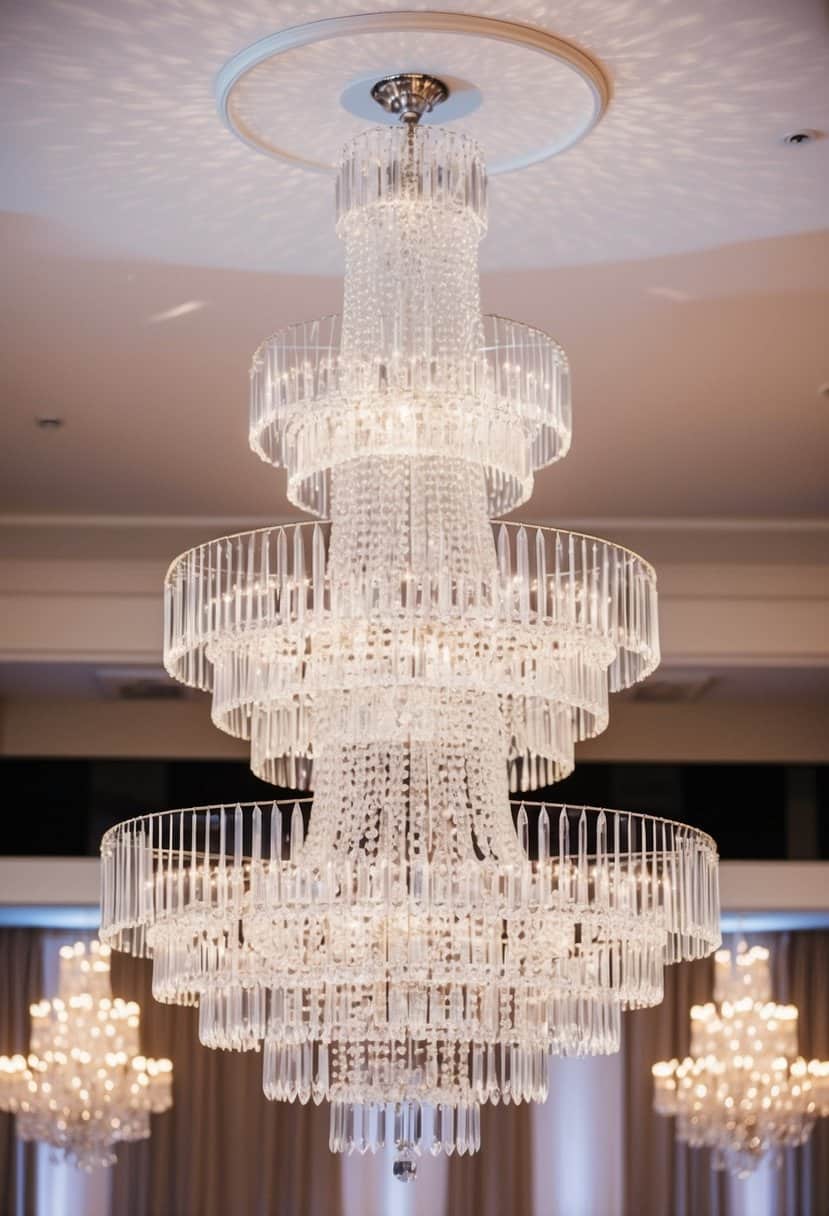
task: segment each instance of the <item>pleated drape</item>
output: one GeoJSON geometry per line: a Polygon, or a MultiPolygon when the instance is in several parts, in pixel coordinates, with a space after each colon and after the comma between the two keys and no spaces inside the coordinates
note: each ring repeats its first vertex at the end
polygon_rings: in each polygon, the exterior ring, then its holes
{"type": "Polygon", "coordinates": [[[481,1112],[481,1151],[469,1157],[451,1157],[448,1169],[446,1216],[532,1216],[532,1106],[523,1102],[517,1106],[483,1106],[481,1112]]]}
{"type": "MultiPolygon", "coordinates": [[[[118,1163],[113,1172],[111,1216],[341,1216],[341,1161],[328,1150],[328,1108],[267,1102],[261,1090],[261,1055],[212,1052],[198,1043],[195,1011],[160,1005],[151,998],[149,963],[113,954],[114,993],[142,1004],[142,1048],[149,1054],[171,1056],[175,1066],[174,1108],[154,1120],[150,1141],[118,1147],[118,1163]]],[[[690,1005],[711,999],[713,970],[710,959],[667,969],[665,1001],[655,1009],[627,1014],[624,1019],[625,1118],[618,1131],[624,1142],[624,1216],[746,1216],[738,1187],[710,1168],[707,1152],[688,1150],[675,1142],[673,1121],[652,1114],[651,1066],[654,1060],[688,1053],[690,1005]]],[[[449,1162],[446,1201],[433,1216],[533,1216],[532,1176],[544,1163],[532,1160],[532,1105],[483,1108],[481,1154],[449,1162]]],[[[748,935],[748,942],[766,944],[773,950],[774,998],[799,1006],[801,1054],[829,1059],[829,932],[748,935]]],[[[0,1052],[27,1052],[30,1004],[43,994],[43,934],[37,930],[0,928],[0,1052]]],[[[768,1175],[769,1201],[763,1208],[780,1216],[826,1216],[829,1211],[829,1120],[819,1120],[807,1147],[788,1152],[782,1171],[768,1175]]],[[[0,1115],[0,1216],[37,1216],[35,1146],[15,1145],[12,1118],[0,1115]]],[[[417,1216],[422,1212],[415,1189],[410,1201],[417,1216]]]]}
{"type": "Polygon", "coordinates": [[[719,1216],[718,1203],[724,1190],[721,1175],[710,1171],[707,1152],[692,1152],[676,1141],[674,1121],[656,1116],[652,1109],[653,1095],[651,1066],[657,1060],[688,1055],[690,1005],[711,1000],[714,967],[710,959],[665,968],[665,1001],[655,1008],[628,1012],[623,1019],[623,1040],[625,1087],[625,1201],[624,1216],[719,1216]]]}
{"type": "MultiPolygon", "coordinates": [[[[0,927],[0,1054],[28,1054],[30,1025],[29,1008],[43,993],[42,938],[39,930],[0,927]]],[[[36,1145],[16,1141],[14,1119],[10,1114],[0,1113],[0,1215],[5,1216],[36,1216],[36,1145]]]]}
{"type": "MultiPolygon", "coordinates": [[[[675,1141],[675,1121],[653,1114],[651,1065],[657,1060],[685,1056],[689,1049],[689,1006],[713,999],[713,967],[711,959],[667,968],[665,1001],[654,1009],[627,1014],[624,1023],[625,1107],[625,1216],[744,1216],[745,1204],[738,1186],[723,1173],[711,1170],[707,1150],[691,1150],[675,1141]]],[[[793,933],[745,934],[749,944],[765,944],[772,951],[773,999],[779,1003],[790,1002],[798,1006],[800,1053],[806,1057],[829,1058],[829,932],[805,931],[793,933]]],[[[782,1170],[768,1173],[769,1209],[778,1216],[828,1216],[829,1202],[829,1120],[819,1120],[806,1147],[786,1152],[782,1170]]],[[[733,949],[736,936],[725,943],[733,949]]]]}
{"type": "Polygon", "coordinates": [[[224,1053],[207,1049],[198,1042],[196,1010],[158,1004],[151,997],[151,964],[113,953],[112,973],[114,993],[140,1002],[142,1011],[142,1049],[149,1055],[170,1057],[174,1064],[174,1106],[168,1113],[154,1117],[150,1141],[120,1146],[113,1181],[113,1216],[341,1216],[340,1162],[328,1149],[328,1107],[269,1102],[262,1093],[261,1053],[224,1053]]]}
{"type": "MultiPolygon", "coordinates": [[[[790,932],[763,941],[773,949],[775,996],[776,1001],[795,1004],[799,1011],[799,1052],[806,1058],[829,1059],[829,931],[790,932]]],[[[825,1216],[829,1211],[829,1119],[818,1119],[808,1144],[801,1149],[787,1152],[784,1168],[778,1179],[778,1200],[776,1209],[780,1216],[825,1216]]]]}

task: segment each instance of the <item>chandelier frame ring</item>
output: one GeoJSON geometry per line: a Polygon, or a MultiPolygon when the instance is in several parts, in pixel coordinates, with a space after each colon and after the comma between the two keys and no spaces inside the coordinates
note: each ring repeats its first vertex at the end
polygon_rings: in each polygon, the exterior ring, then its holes
{"type": "MultiPolygon", "coordinates": [[[[145,828],[151,823],[169,822],[176,825],[182,816],[209,815],[226,812],[262,810],[274,805],[284,811],[298,807],[312,811],[314,798],[308,795],[299,796],[276,798],[265,797],[256,801],[209,804],[150,813],[119,821],[107,830],[102,837],[101,848],[102,855],[108,846],[128,833],[145,828]]],[[[509,799],[512,806],[546,809],[549,816],[565,810],[576,815],[586,813],[591,816],[603,815],[650,826],[665,825],[675,834],[690,837],[716,854],[717,846],[713,837],[699,827],[676,820],[643,812],[638,812],[573,803],[551,802],[535,799],[513,797],[509,799]]],[[[169,847],[160,843],[152,850],[160,855],[169,853],[169,847]]],[[[571,846],[571,853],[576,849],[575,841],[571,846]]],[[[252,859],[243,855],[243,862],[252,859]]]]}

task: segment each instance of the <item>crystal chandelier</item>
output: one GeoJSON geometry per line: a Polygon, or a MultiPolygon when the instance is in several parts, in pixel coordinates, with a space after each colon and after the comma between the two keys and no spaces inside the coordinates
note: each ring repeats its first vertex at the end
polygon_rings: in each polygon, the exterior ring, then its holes
{"type": "Polygon", "coordinates": [[[570,442],[569,372],[564,351],[546,334],[480,311],[477,248],[486,226],[486,175],[478,147],[465,136],[416,123],[444,88],[429,77],[407,76],[379,83],[374,95],[405,123],[368,131],[344,148],[337,181],[337,227],[346,259],[343,316],[292,327],[262,344],[252,366],[250,444],[263,460],[287,469],[289,499],[324,521],[244,533],[195,548],[172,563],[165,585],[165,664],[175,678],[212,692],[214,724],[250,741],[253,771],[277,785],[314,789],[313,813],[303,800],[265,806],[210,807],[141,818],[115,827],[103,838],[103,937],[117,948],[152,954],[157,998],[200,1005],[200,1037],[208,1046],[241,1050],[264,1046],[264,1090],[273,1099],[331,1101],[331,1148],[364,1151],[394,1141],[400,1178],[413,1176],[413,1154],[477,1150],[480,1102],[545,1099],[548,1055],[617,1051],[620,1010],[659,1002],[665,963],[708,953],[719,943],[716,848],[705,833],[643,815],[509,801],[567,775],[573,768],[575,743],[607,727],[609,694],[647,676],[659,661],[655,573],[643,559],[609,542],[557,530],[490,521],[530,497],[535,471],[565,456],[570,442]]]}
{"type": "Polygon", "coordinates": [[[138,1055],[139,1005],[111,997],[109,949],[96,941],[61,947],[59,996],[31,1005],[30,1055],[0,1056],[0,1109],[16,1115],[17,1133],[25,1141],[43,1141],[64,1154],[66,1159],[85,1171],[115,1164],[115,1143],[143,1139],[150,1136],[150,1114],[163,1112],[172,1105],[172,1065],[168,1059],[151,1059],[138,1055]]]}
{"type": "Polygon", "coordinates": [[[715,957],[714,1003],[691,1007],[691,1057],[654,1064],[654,1108],[660,1115],[677,1116],[677,1138],[690,1146],[711,1148],[714,1169],[726,1169],[743,1179],[748,1176],[768,1153],[780,1165],[783,1148],[805,1144],[818,1117],[829,1115],[829,1061],[807,1061],[798,1055],[797,1007],[772,1003],[768,949],[740,944],[734,957],[729,950],[719,950],[715,957]]]}

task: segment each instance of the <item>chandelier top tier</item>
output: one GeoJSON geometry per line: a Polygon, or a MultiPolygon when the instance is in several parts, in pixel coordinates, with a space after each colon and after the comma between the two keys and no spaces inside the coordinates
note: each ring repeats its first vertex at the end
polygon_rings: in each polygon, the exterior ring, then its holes
{"type": "MultiPolygon", "coordinates": [[[[432,113],[426,108],[421,121],[448,124],[463,120],[464,129],[482,143],[491,175],[515,170],[563,152],[588,134],[602,117],[609,100],[609,87],[601,68],[580,49],[544,30],[479,14],[458,12],[401,11],[351,14],[298,25],[267,36],[233,56],[220,72],[215,86],[219,112],[232,133],[258,151],[306,168],[324,171],[335,167],[341,145],[369,124],[384,120],[372,91],[400,67],[427,65],[426,71],[446,88],[449,97],[432,113]]],[[[396,108],[389,106],[388,122],[397,121],[396,108]]]]}
{"type": "Polygon", "coordinates": [[[298,506],[322,517],[330,514],[331,474],[350,461],[372,457],[443,457],[449,452],[484,469],[489,514],[509,512],[531,496],[534,472],[566,456],[572,435],[567,355],[553,339],[533,328],[481,314],[477,249],[486,224],[486,172],[479,148],[468,136],[440,128],[409,127],[372,128],[350,142],[341,153],[337,183],[337,230],[346,252],[343,315],[291,327],[267,340],[254,355],[252,368],[250,445],[263,460],[287,468],[289,498],[298,506]]]}
{"type": "Polygon", "coordinates": [[[0,1108],[16,1115],[18,1134],[22,1139],[44,1141],[65,1154],[66,1158],[84,1170],[115,1164],[114,1146],[117,1142],[143,1139],[150,1135],[150,1114],[162,1112],[172,1106],[172,1065],[168,1059],[149,1059],[139,1054],[139,1005],[111,996],[109,948],[96,941],[60,947],[59,995],[32,1005],[30,1051],[28,1056],[0,1057],[0,1108]]]}

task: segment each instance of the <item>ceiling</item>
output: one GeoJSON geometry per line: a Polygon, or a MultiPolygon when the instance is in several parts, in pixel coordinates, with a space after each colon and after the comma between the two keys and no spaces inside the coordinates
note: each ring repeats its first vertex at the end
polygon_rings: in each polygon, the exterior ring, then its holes
{"type": "MultiPolygon", "coordinates": [[[[829,379],[829,233],[739,244],[711,251],[624,263],[493,274],[484,279],[484,305],[552,331],[569,351],[574,377],[574,441],[568,458],[540,475],[535,495],[522,512],[528,518],[559,520],[588,517],[797,517],[825,511],[829,400],[818,395],[818,386],[829,379]]],[[[46,221],[6,216],[3,236],[7,248],[0,361],[4,440],[0,510],[9,513],[182,515],[279,518],[286,514],[283,475],[258,461],[247,449],[247,369],[251,353],[266,334],[294,319],[322,315],[338,307],[341,281],[78,256],[52,243],[46,221]],[[200,302],[200,309],[156,323],[150,318],[188,302],[200,302]],[[35,417],[54,414],[66,419],[60,430],[37,429],[35,417]]]]}
{"type": "MultiPolygon", "coordinates": [[[[543,472],[524,517],[553,520],[609,518],[764,521],[790,525],[825,513],[829,399],[817,391],[829,380],[829,138],[787,148],[780,137],[794,128],[829,129],[829,43],[824,6],[816,0],[563,0],[555,5],[516,0],[507,13],[498,3],[476,3],[475,10],[537,25],[575,42],[600,62],[611,83],[612,103],[594,133],[561,156],[493,180],[490,233],[483,247],[485,307],[550,330],[567,347],[574,371],[574,449],[561,466],[543,472]]],[[[225,60],[256,39],[298,21],[361,10],[361,4],[133,0],[6,0],[0,30],[2,140],[0,237],[5,251],[0,373],[3,424],[0,546],[39,515],[75,524],[121,516],[256,519],[286,517],[283,476],[256,461],[246,447],[246,380],[250,354],[264,336],[284,324],[337,310],[342,289],[327,177],[267,159],[233,139],[216,114],[213,79],[225,60]],[[63,417],[59,430],[39,430],[35,418],[63,417]]],[[[303,112],[295,90],[284,118],[302,128],[303,112]]],[[[355,120],[342,113],[344,136],[355,120]]]]}
{"type": "MultiPolygon", "coordinates": [[[[332,188],[324,177],[258,155],[232,138],[217,117],[213,85],[224,62],[251,43],[286,26],[364,10],[422,8],[453,10],[464,4],[378,0],[176,0],[5,0],[0,28],[0,107],[4,136],[0,208],[57,221],[95,250],[186,265],[321,274],[340,264],[331,224],[332,188]]],[[[490,237],[482,256],[490,268],[572,265],[656,256],[816,229],[825,225],[829,141],[787,149],[780,138],[796,128],[826,128],[829,115],[826,6],[819,0],[557,0],[556,4],[527,0],[476,0],[473,11],[539,27],[579,46],[602,65],[613,94],[608,112],[590,137],[564,155],[493,181],[490,237]]],[[[325,91],[327,75],[345,58],[357,76],[401,69],[394,37],[326,42],[284,57],[273,102],[287,128],[298,127],[314,154],[318,120],[310,93],[325,91]]],[[[476,70],[450,36],[422,35],[422,70],[474,75],[476,70]]],[[[486,92],[491,58],[502,57],[510,83],[509,51],[493,44],[475,52],[482,78],[482,105],[468,123],[485,131],[502,118],[501,94],[486,92]]],[[[327,137],[334,145],[365,125],[337,106],[333,95],[327,137]]]]}

